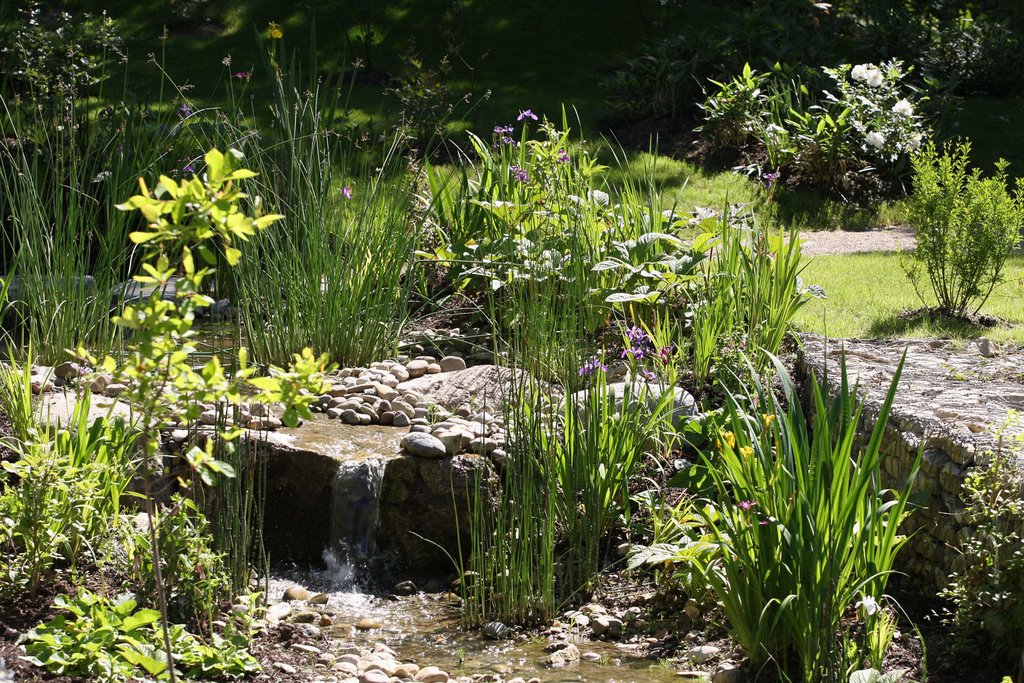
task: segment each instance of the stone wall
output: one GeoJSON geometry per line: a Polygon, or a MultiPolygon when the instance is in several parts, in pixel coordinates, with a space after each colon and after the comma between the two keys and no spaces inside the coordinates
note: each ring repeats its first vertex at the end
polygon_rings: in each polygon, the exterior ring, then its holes
{"type": "MultiPolygon", "coordinates": [[[[804,403],[810,403],[809,376],[825,379],[831,393],[839,390],[841,371],[840,358],[845,354],[850,384],[859,382],[858,391],[866,400],[860,431],[865,444],[875,426],[886,391],[905,350],[907,357],[895,401],[883,438],[885,487],[904,487],[919,450],[922,454],[920,469],[913,489],[921,505],[907,521],[905,531],[913,534],[898,556],[896,569],[921,582],[923,592],[933,592],[945,586],[958,564],[961,543],[973,531],[963,523],[962,486],[965,475],[976,467],[984,467],[988,456],[996,446],[992,434],[1006,423],[1010,410],[1024,411],[1024,353],[1002,353],[994,344],[937,340],[828,340],[809,335],[802,338],[795,364],[795,379],[804,385],[804,403]]],[[[1019,468],[1024,462],[1021,452],[1015,454],[1019,468]]],[[[1009,434],[1020,433],[1021,425],[1009,429],[1009,434]]]]}

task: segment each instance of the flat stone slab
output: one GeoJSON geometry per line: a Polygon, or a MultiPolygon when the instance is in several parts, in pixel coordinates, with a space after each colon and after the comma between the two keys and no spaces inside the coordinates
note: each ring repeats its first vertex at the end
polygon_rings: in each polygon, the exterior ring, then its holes
{"type": "MultiPolygon", "coordinates": [[[[907,357],[895,399],[892,419],[903,428],[914,426],[910,431],[942,435],[978,454],[994,447],[993,432],[1005,426],[1009,411],[1024,412],[1024,351],[1015,347],[1004,347],[994,356],[987,357],[981,353],[986,342],[977,340],[826,340],[816,335],[802,335],[801,361],[820,378],[827,370],[833,387],[839,384],[841,356],[845,355],[850,382],[859,382],[859,388],[868,396],[869,408],[879,406],[905,349],[907,357]]],[[[1005,434],[1007,438],[1024,433],[1024,423],[1009,427],[1005,434]]],[[[1018,459],[1024,465],[1024,453],[1017,452],[1018,459]]]]}

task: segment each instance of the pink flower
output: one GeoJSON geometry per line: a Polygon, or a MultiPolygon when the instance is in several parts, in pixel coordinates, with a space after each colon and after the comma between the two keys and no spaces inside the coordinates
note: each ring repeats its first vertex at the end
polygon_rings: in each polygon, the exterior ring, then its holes
{"type": "Polygon", "coordinates": [[[350,185],[345,185],[340,192],[341,196],[345,199],[352,199],[352,191],[350,185]]]}

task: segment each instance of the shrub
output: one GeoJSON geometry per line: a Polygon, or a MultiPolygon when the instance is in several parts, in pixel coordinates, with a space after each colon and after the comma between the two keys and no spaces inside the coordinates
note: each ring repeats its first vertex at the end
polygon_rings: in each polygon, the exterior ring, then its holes
{"type": "Polygon", "coordinates": [[[699,129],[705,139],[718,146],[730,148],[736,148],[742,146],[752,134],[760,128],[758,122],[764,115],[767,96],[764,89],[765,82],[770,75],[752,70],[749,64],[745,64],[741,74],[728,81],[722,82],[710,80],[717,90],[712,92],[700,107],[704,114],[705,123],[699,129]]]}
{"type": "Polygon", "coordinates": [[[941,156],[933,145],[929,145],[913,158],[915,192],[909,202],[910,223],[914,226],[917,243],[911,260],[902,264],[922,301],[926,301],[922,281],[926,278],[940,308],[949,314],[962,315],[980,310],[993,290],[1002,280],[1002,271],[1007,258],[1020,239],[1020,232],[1024,224],[1024,182],[1018,180],[1016,192],[1012,196],[1007,189],[1006,162],[1001,159],[996,165],[996,175],[983,179],[980,169],[968,170],[970,143],[964,142],[955,146],[947,145],[941,156]]]}

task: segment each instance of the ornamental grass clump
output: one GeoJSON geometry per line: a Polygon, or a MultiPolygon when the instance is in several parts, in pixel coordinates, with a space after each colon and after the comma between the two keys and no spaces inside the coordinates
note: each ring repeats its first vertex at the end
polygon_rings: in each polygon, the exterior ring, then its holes
{"type": "MultiPolygon", "coordinates": [[[[806,415],[790,377],[775,359],[783,400],[755,379],[756,392],[727,396],[726,422],[716,447],[701,454],[713,480],[712,506],[698,508],[720,550],[719,560],[706,568],[705,575],[721,601],[733,635],[757,666],[772,662],[806,682],[843,681],[867,659],[876,659],[869,637],[855,638],[844,626],[855,616],[858,601],[863,605],[881,599],[897,553],[907,539],[897,531],[909,512],[909,498],[921,456],[901,490],[883,489],[881,483],[882,439],[903,365],[899,364],[866,447],[857,446],[858,429],[864,406],[855,399],[857,387],[849,387],[844,364],[837,395],[829,399],[816,379],[811,380],[813,414],[806,415]]],[[[868,635],[887,626],[875,613],[862,616],[868,635]]]]}
{"type": "Polygon", "coordinates": [[[962,142],[955,145],[947,144],[940,153],[931,143],[912,159],[915,191],[909,202],[909,219],[915,230],[916,244],[912,259],[902,264],[922,302],[929,302],[926,292],[930,288],[942,312],[956,316],[963,316],[978,312],[1002,279],[1004,264],[1014,248],[1020,243],[1024,220],[1024,181],[1018,179],[1015,192],[1011,194],[1007,188],[1006,160],[997,161],[995,175],[983,179],[980,169],[969,170],[970,142],[962,142]]]}

